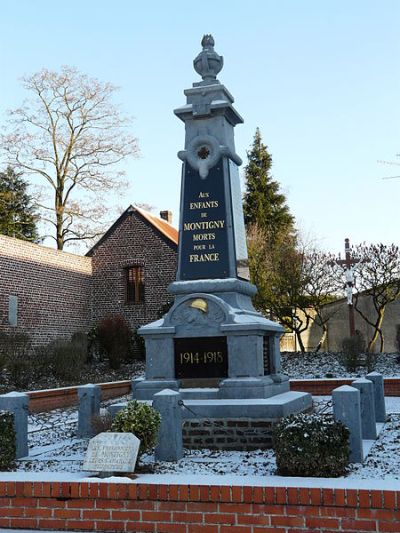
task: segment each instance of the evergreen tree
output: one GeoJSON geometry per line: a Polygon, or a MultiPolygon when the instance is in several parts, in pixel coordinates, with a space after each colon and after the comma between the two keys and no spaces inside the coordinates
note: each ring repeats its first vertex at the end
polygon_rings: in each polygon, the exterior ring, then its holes
{"type": "Polygon", "coordinates": [[[9,166],[5,172],[0,172],[0,234],[34,242],[38,242],[38,235],[36,226],[37,216],[31,202],[31,199],[27,192],[27,183],[21,178],[21,174],[15,172],[13,168],[9,166]]]}
{"type": "Polygon", "coordinates": [[[255,224],[266,233],[274,240],[274,236],[290,235],[294,236],[294,218],[290,213],[289,209],[286,203],[286,197],[280,190],[280,184],[271,177],[272,158],[268,151],[267,146],[263,144],[261,134],[257,127],[252,147],[247,153],[248,163],[245,169],[246,190],[244,196],[244,203],[243,203],[245,223],[247,228],[255,224]]]}

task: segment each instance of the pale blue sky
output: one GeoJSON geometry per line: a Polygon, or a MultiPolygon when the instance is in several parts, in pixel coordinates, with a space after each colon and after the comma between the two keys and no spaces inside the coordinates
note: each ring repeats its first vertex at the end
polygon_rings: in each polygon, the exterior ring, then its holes
{"type": "Polygon", "coordinates": [[[184,141],[184,125],[173,115],[173,109],[185,103],[183,90],[199,79],[192,67],[192,60],[200,50],[200,41],[203,33],[213,33],[216,43],[215,50],[224,57],[225,65],[219,77],[235,97],[235,106],[246,122],[236,128],[236,149],[243,160],[258,125],[273,157],[273,173],[287,195],[290,208],[303,231],[314,233],[323,247],[333,252],[342,251],[344,238],[348,236],[352,242],[399,242],[400,180],[381,180],[383,176],[400,175],[400,167],[379,165],[378,160],[396,161],[396,154],[400,153],[400,68],[400,2],[396,0],[275,0],[246,0],[186,2],[176,0],[139,2],[133,0],[56,2],[45,0],[3,0],[0,5],[0,113],[21,103],[24,93],[17,78],[44,68],[57,69],[62,65],[71,65],[88,74],[119,85],[121,89],[117,99],[126,112],[135,116],[133,131],[139,140],[142,157],[125,164],[131,185],[121,203],[124,207],[135,202],[148,203],[159,209],[172,209],[177,224],[180,187],[180,163],[176,156],[184,141]]]}

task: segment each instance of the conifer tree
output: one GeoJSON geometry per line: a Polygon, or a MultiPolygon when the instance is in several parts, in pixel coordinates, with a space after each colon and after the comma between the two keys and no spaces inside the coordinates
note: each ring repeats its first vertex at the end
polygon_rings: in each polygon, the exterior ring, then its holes
{"type": "Polygon", "coordinates": [[[248,163],[245,169],[246,190],[244,196],[244,201],[243,205],[245,222],[247,228],[256,224],[259,228],[265,232],[274,240],[274,236],[285,234],[287,235],[294,235],[294,218],[290,213],[289,209],[286,203],[286,197],[280,190],[280,184],[271,177],[272,158],[268,151],[267,146],[263,144],[261,134],[257,127],[252,147],[247,153],[248,163]]]}
{"type": "Polygon", "coordinates": [[[27,192],[27,184],[21,177],[21,173],[16,173],[12,167],[8,166],[6,170],[0,173],[0,234],[18,238],[24,240],[35,242],[39,240],[36,226],[37,216],[31,202],[31,199],[27,192]]]}

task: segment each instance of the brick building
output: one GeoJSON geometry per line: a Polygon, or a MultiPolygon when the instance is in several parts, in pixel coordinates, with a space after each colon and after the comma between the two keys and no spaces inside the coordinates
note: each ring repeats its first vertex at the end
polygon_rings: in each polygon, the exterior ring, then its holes
{"type": "Polygon", "coordinates": [[[167,300],[166,287],[176,278],[178,231],[168,222],[169,212],[160,213],[166,219],[156,217],[148,212],[136,207],[129,207],[88,253],[92,263],[92,322],[96,322],[103,317],[110,314],[122,314],[133,329],[155,319],[161,307],[167,300]]]}
{"type": "Polygon", "coordinates": [[[110,314],[122,314],[133,329],[154,319],[168,297],[166,288],[175,278],[177,255],[178,232],[171,224],[169,211],[161,212],[162,219],[139,208],[130,206],[84,257],[0,235],[0,331],[16,331],[30,334],[35,344],[43,344],[54,338],[67,337],[77,331],[86,331],[101,318],[110,314]]]}

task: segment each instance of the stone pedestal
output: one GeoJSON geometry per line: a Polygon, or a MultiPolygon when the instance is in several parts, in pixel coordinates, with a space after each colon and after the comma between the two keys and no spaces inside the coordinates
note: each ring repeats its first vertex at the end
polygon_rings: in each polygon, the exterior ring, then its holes
{"type": "Polygon", "coordinates": [[[247,282],[235,279],[207,280],[173,283],[168,290],[177,297],[174,305],[163,319],[140,328],[139,333],[144,336],[146,345],[146,380],[134,382],[134,396],[139,399],[150,399],[153,394],[165,388],[176,390],[184,385],[185,379],[196,379],[197,384],[203,387],[209,387],[211,382],[218,382],[219,398],[266,398],[289,390],[288,378],[281,373],[280,362],[279,339],[283,330],[281,326],[265,318],[254,310],[250,299],[255,292],[255,287],[247,282]],[[195,304],[200,301],[204,307],[200,310],[195,304]],[[185,352],[180,348],[184,339],[185,352]]]}

